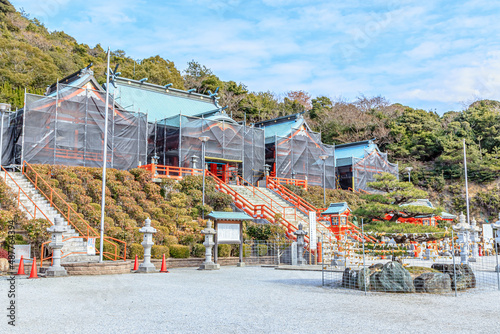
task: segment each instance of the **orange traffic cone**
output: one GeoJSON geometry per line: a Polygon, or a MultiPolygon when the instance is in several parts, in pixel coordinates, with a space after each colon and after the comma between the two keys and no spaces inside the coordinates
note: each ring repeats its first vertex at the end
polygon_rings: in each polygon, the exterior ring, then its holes
{"type": "Polygon", "coordinates": [[[24,260],[22,255],[19,263],[19,265],[18,270],[16,275],[26,275],[25,273],[24,264],[24,260]]]}
{"type": "Polygon", "coordinates": [[[28,279],[37,279],[39,278],[37,274],[36,257],[34,257],[32,266],[30,276],[29,275],[28,279]]]}
{"type": "Polygon", "coordinates": [[[139,267],[138,261],[138,257],[136,254],[135,258],[134,267],[133,266],[133,271],[137,271],[139,267]]]}
{"type": "Polygon", "coordinates": [[[161,267],[160,272],[165,273],[169,273],[169,271],[167,269],[165,255],[164,253],[162,259],[162,263],[161,267]]]}

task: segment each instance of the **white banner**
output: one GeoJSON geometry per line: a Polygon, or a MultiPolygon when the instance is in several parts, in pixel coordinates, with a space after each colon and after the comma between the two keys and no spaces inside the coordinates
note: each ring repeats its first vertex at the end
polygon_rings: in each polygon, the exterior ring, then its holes
{"type": "Polygon", "coordinates": [[[88,238],[87,245],[87,255],[96,255],[95,246],[96,242],[96,238],[88,238]]]}
{"type": "Polygon", "coordinates": [[[240,224],[221,223],[217,223],[217,241],[219,244],[222,243],[240,243],[240,224]]]}
{"type": "Polygon", "coordinates": [[[309,211],[309,231],[310,249],[312,250],[316,250],[317,246],[316,224],[316,212],[314,211],[309,211]]]}

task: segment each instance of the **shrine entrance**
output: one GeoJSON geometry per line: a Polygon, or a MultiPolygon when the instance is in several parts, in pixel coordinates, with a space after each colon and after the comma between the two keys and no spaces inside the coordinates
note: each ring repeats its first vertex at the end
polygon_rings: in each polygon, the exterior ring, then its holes
{"type": "Polygon", "coordinates": [[[216,158],[206,157],[205,159],[208,170],[214,175],[221,180],[226,183],[237,183],[237,176],[241,176],[242,166],[242,162],[234,160],[228,160],[216,158]]]}

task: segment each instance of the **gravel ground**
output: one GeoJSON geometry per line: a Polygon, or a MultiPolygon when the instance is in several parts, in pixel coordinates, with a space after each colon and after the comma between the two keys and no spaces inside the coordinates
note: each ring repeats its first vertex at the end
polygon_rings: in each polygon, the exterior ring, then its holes
{"type": "Polygon", "coordinates": [[[0,325],[0,332],[41,333],[90,333],[94,332],[121,333],[295,333],[374,333],[387,330],[393,333],[500,333],[500,292],[495,290],[461,293],[459,297],[412,294],[403,295],[374,293],[364,297],[363,292],[339,290],[321,287],[321,272],[281,271],[258,267],[224,267],[218,271],[198,271],[193,268],[172,269],[170,274],[137,274],[73,277],[31,280],[17,279],[17,320],[15,329],[7,325],[6,313],[8,283],[5,276],[0,278],[2,289],[1,308],[4,313],[0,325]]]}

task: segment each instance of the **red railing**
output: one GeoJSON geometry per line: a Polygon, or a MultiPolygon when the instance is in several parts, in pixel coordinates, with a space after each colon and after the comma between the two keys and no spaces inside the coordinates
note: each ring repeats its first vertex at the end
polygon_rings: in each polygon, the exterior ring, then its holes
{"type": "MultiPolygon", "coordinates": [[[[321,208],[317,208],[312,204],[308,202],[279,183],[272,177],[266,177],[266,184],[267,188],[273,190],[286,200],[290,202],[297,207],[301,211],[305,213],[311,211],[315,211],[318,219],[317,223],[330,230],[330,228],[319,222],[319,217],[321,217],[321,213],[327,209],[321,208]]],[[[349,226],[351,230],[355,231],[354,233],[361,236],[362,234],[358,227],[349,222],[349,226]]],[[[365,240],[372,241],[372,237],[365,235],[364,234],[365,240]]]]}
{"type": "Polygon", "coordinates": [[[282,184],[293,185],[303,187],[307,192],[307,188],[308,184],[307,180],[292,179],[276,177],[269,176],[266,178],[271,178],[276,182],[280,184],[282,184]]]}
{"type": "MultiPolygon", "coordinates": [[[[216,189],[231,196],[236,207],[243,210],[246,213],[255,218],[263,218],[268,220],[272,223],[279,223],[286,228],[288,237],[292,239],[296,239],[295,235],[291,234],[298,229],[289,221],[284,216],[277,220],[277,216],[281,216],[281,213],[274,209],[271,209],[268,205],[262,204],[255,205],[209,171],[206,171],[207,175],[212,177],[216,184],[216,189]]],[[[308,236],[306,236],[306,240],[309,240],[308,236]]]]}
{"type": "Polygon", "coordinates": [[[190,175],[203,175],[203,169],[186,168],[184,167],[168,166],[152,164],[147,164],[149,165],[144,165],[137,167],[143,169],[150,171],[153,178],[168,178],[180,180],[185,176],[190,175]]]}
{"type": "MultiPolygon", "coordinates": [[[[22,173],[34,186],[49,202],[51,206],[55,208],[80,235],[79,237],[87,240],[90,238],[100,238],[100,234],[85,221],[83,217],[72,208],[70,204],[65,201],[31,165],[24,161],[22,168],[22,173]]],[[[103,241],[114,246],[115,252],[112,256],[107,255],[106,257],[111,260],[116,260],[121,259],[126,260],[126,254],[127,246],[126,242],[113,238],[105,236],[103,241]],[[117,245],[113,241],[123,244],[123,256],[120,256],[120,251],[117,245]]],[[[43,252],[41,257],[43,262],[43,252]]],[[[106,254],[102,253],[104,257],[106,254]]]]}
{"type": "Polygon", "coordinates": [[[36,219],[37,217],[36,218],[37,211],[41,213],[43,217],[40,218],[44,218],[49,221],[51,220],[45,215],[45,214],[38,206],[25,192],[21,187],[4,168],[2,165],[2,170],[4,171],[5,175],[5,183],[7,183],[7,176],[9,177],[11,181],[13,181],[18,188],[17,199],[17,203],[18,209],[21,205],[22,206],[32,219],[36,219]],[[20,197],[21,193],[23,193],[29,201],[33,204],[34,208],[34,213],[32,214],[26,206],[21,202],[20,197]]]}

